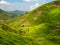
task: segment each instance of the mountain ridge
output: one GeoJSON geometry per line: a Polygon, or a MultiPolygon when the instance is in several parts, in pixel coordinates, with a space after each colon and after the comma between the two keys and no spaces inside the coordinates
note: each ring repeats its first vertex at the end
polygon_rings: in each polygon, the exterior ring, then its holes
{"type": "Polygon", "coordinates": [[[15,10],[13,11],[9,11],[9,13],[17,15],[21,15],[25,13],[26,11],[15,10]]]}

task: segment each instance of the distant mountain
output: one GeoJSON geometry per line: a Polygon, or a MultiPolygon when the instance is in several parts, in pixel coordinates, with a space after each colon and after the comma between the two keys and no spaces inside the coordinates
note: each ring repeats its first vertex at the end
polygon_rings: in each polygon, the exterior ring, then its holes
{"type": "Polygon", "coordinates": [[[23,11],[15,10],[16,11],[11,11],[8,13],[19,15],[19,14],[23,14],[27,11],[23,11]]]}

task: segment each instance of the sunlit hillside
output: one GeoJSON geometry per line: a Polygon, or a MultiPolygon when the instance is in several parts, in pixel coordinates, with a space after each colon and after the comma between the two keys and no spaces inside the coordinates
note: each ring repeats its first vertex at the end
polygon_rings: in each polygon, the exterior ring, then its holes
{"type": "MultiPolygon", "coordinates": [[[[34,26],[34,25],[38,25],[42,23],[46,23],[47,22],[46,20],[48,19],[48,21],[50,21],[48,18],[51,18],[52,21],[53,16],[55,16],[55,13],[57,16],[56,11],[58,13],[60,12],[60,2],[56,1],[55,2],[50,2],[50,3],[45,4],[41,6],[30,12],[27,13],[15,19],[10,21],[8,21],[8,23],[7,24],[9,24],[9,26],[18,29],[19,27],[21,27],[21,26],[34,26]],[[56,3],[58,4],[56,5],[56,3]],[[40,18],[42,18],[40,19],[40,18]],[[53,15],[54,14],[54,15],[53,15]],[[44,21],[44,22],[43,22],[44,21]],[[12,22],[12,23],[11,23],[12,22]]],[[[58,18],[58,17],[55,17],[58,18]]]]}
{"type": "Polygon", "coordinates": [[[29,12],[25,13],[25,14],[11,20],[7,20],[7,22],[0,23],[0,45],[60,45],[60,1],[52,1],[54,2],[50,2],[41,6],[40,6],[37,8],[29,12]]]}

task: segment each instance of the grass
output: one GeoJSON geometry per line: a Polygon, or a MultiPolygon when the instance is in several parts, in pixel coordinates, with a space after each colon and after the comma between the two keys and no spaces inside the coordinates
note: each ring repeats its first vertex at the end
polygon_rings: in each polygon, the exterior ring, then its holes
{"type": "Polygon", "coordinates": [[[20,30],[15,33],[3,30],[0,28],[0,45],[60,45],[60,37],[59,39],[60,36],[52,31],[47,24],[41,24],[36,26],[30,27],[21,27],[21,30],[20,30]],[[22,29],[22,33],[21,31],[22,29]],[[28,30],[30,31],[27,31],[28,30]],[[25,33],[26,32],[28,33],[25,33]]]}

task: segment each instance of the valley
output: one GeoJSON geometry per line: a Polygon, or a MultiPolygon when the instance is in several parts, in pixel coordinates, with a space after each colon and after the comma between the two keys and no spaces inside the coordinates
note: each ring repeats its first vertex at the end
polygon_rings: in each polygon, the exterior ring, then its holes
{"type": "Polygon", "coordinates": [[[29,12],[23,14],[19,16],[17,16],[4,12],[6,11],[0,10],[0,21],[1,19],[0,24],[0,45],[60,45],[60,1],[53,1],[51,2],[50,2],[40,6],[37,8],[29,12]]]}

